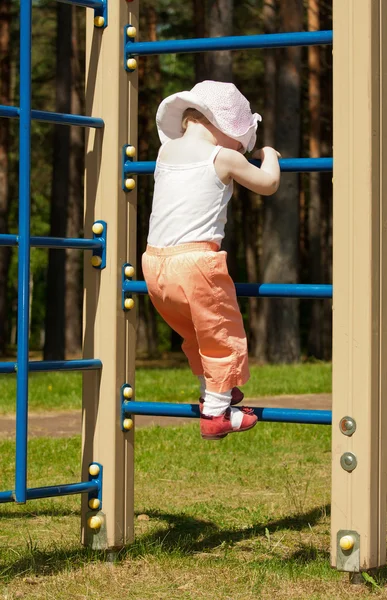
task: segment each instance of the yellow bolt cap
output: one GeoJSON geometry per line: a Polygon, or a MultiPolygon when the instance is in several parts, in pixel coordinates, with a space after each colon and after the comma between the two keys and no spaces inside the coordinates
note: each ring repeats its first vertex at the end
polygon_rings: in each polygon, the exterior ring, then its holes
{"type": "Polygon", "coordinates": [[[137,63],[136,59],[132,58],[128,58],[127,63],[126,62],[128,69],[133,70],[135,70],[137,67],[137,63]]]}
{"type": "Polygon", "coordinates": [[[124,302],[125,309],[130,310],[134,307],[134,300],[131,298],[126,298],[124,302]]]}
{"type": "Polygon", "coordinates": [[[137,33],[136,27],[132,26],[128,26],[126,31],[127,31],[128,38],[129,37],[135,37],[137,33]]]}
{"type": "Polygon", "coordinates": [[[133,427],[133,420],[129,418],[125,418],[123,422],[123,426],[125,430],[131,430],[133,427]]]}
{"type": "Polygon", "coordinates": [[[97,267],[99,267],[102,263],[102,259],[100,256],[96,255],[94,255],[93,257],[92,255],[91,262],[92,266],[97,267]]]}
{"type": "Polygon", "coordinates": [[[132,266],[126,266],[125,269],[125,276],[128,277],[132,277],[134,275],[135,271],[134,267],[132,266]]]}
{"type": "Polygon", "coordinates": [[[127,387],[123,388],[123,396],[128,399],[132,398],[133,394],[133,389],[129,386],[125,386],[127,387]]]}
{"type": "Polygon", "coordinates": [[[128,190],[132,190],[134,189],[136,184],[135,185],[135,180],[131,178],[129,178],[125,180],[125,188],[128,190]]]}
{"type": "Polygon", "coordinates": [[[96,516],[91,516],[87,521],[87,523],[90,529],[94,529],[94,530],[98,529],[102,526],[103,522],[103,520],[101,516],[95,515],[96,516]]]}
{"type": "Polygon", "coordinates": [[[136,148],[133,146],[127,146],[125,152],[127,157],[131,157],[131,158],[135,156],[136,152],[136,148]]]}
{"type": "Polygon", "coordinates": [[[103,27],[105,23],[105,20],[103,16],[98,16],[94,18],[94,25],[97,27],[103,27]]]}
{"type": "Polygon", "coordinates": [[[95,476],[99,474],[100,473],[100,469],[99,465],[95,464],[91,464],[89,467],[89,474],[93,476],[95,476]]]}
{"type": "Polygon", "coordinates": [[[339,543],[342,550],[347,551],[352,550],[353,546],[354,548],[355,541],[353,537],[349,535],[346,535],[341,538],[339,543]]]}
{"type": "Polygon", "coordinates": [[[99,235],[103,232],[104,228],[102,223],[98,222],[97,222],[93,224],[92,229],[93,233],[97,235],[99,235]]]}
{"type": "Polygon", "coordinates": [[[89,500],[88,504],[90,509],[95,510],[97,510],[100,506],[100,500],[97,498],[93,498],[89,500]]]}

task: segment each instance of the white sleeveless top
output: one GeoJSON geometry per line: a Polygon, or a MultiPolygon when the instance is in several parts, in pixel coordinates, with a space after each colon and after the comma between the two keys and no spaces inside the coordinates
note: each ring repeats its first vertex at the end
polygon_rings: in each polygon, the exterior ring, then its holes
{"type": "Polygon", "coordinates": [[[148,244],[157,247],[165,247],[178,245],[191,242],[208,241],[220,244],[224,236],[224,229],[227,219],[227,205],[232,195],[233,181],[226,185],[220,180],[215,170],[214,161],[222,146],[216,146],[208,159],[200,162],[176,165],[163,163],[158,159],[156,163],[154,192],[148,239],[148,244]]]}

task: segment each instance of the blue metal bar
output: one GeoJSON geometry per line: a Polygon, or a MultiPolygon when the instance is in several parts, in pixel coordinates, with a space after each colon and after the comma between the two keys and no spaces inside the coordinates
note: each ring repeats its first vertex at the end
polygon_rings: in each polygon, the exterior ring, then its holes
{"type": "MultiPolygon", "coordinates": [[[[26,492],[26,499],[29,500],[43,498],[85,493],[98,493],[99,489],[98,483],[93,480],[92,481],[54,486],[50,486],[37,488],[29,488],[26,492]]],[[[6,491],[4,492],[0,492],[0,503],[11,502],[15,501],[14,491],[6,491]]]]}
{"type": "MultiPolygon", "coordinates": [[[[102,367],[102,362],[98,359],[78,359],[80,360],[57,361],[33,361],[28,363],[28,370],[32,372],[59,371],[93,370],[100,370],[102,367]]],[[[19,370],[17,362],[0,362],[0,374],[8,374],[18,372],[19,370]]]]}
{"type": "MultiPolygon", "coordinates": [[[[31,110],[31,118],[34,120],[57,124],[97,128],[104,128],[104,122],[102,118],[90,117],[79,115],[64,114],[52,112],[36,110],[31,110]]],[[[20,114],[19,108],[11,106],[0,105],[0,117],[15,118],[19,118],[20,114]]]]}
{"type": "Polygon", "coordinates": [[[279,33],[275,34],[270,34],[208,38],[173,40],[150,42],[127,42],[125,47],[127,55],[140,55],[165,54],[195,52],[202,52],[220,50],[233,50],[251,48],[274,48],[294,46],[307,46],[325,44],[331,44],[333,38],[331,29],[327,31],[279,33]]]}
{"type": "MultiPolygon", "coordinates": [[[[61,249],[62,248],[82,249],[86,250],[91,249],[102,249],[104,245],[103,242],[95,238],[93,239],[67,238],[59,238],[36,236],[32,236],[30,239],[30,246],[32,247],[61,249]]],[[[19,236],[10,234],[0,234],[0,246],[17,246],[19,242],[19,236]]]]}
{"type": "Polygon", "coordinates": [[[30,194],[31,140],[31,20],[32,4],[31,0],[21,0],[20,5],[20,107],[19,136],[19,249],[18,272],[18,304],[17,361],[18,365],[17,380],[16,421],[16,463],[15,486],[15,500],[19,503],[26,503],[27,458],[28,385],[29,317],[30,235],[30,194]]]}
{"type": "MultiPolygon", "coordinates": [[[[240,283],[235,284],[238,297],[277,297],[300,298],[332,298],[332,285],[294,284],[278,284],[240,283]]],[[[147,294],[148,292],[145,281],[133,281],[128,279],[123,282],[123,292],[142,294],[147,294]]]]}
{"type": "Polygon", "coordinates": [[[236,283],[237,296],[242,297],[276,297],[299,298],[332,298],[332,285],[296,284],[276,284],[272,283],[268,284],[244,283],[236,283]]]}
{"type": "Polygon", "coordinates": [[[77,6],[89,8],[99,9],[103,9],[104,5],[104,4],[103,0],[56,0],[59,2],[77,6]]]}
{"type": "MultiPolygon", "coordinates": [[[[329,172],[333,170],[333,158],[290,158],[288,159],[280,159],[279,161],[280,167],[282,172],[329,172]]],[[[150,174],[154,173],[156,164],[155,161],[134,161],[126,160],[124,166],[124,170],[125,174],[150,174]]],[[[262,161],[252,160],[248,162],[260,167],[262,161]]]]}
{"type": "MultiPolygon", "coordinates": [[[[332,421],[332,411],[273,408],[252,407],[260,421],[271,422],[301,423],[310,424],[321,424],[330,425],[332,421]]],[[[123,403],[123,415],[143,415],[173,417],[200,418],[199,404],[182,404],[151,402],[130,401],[123,403]]]]}

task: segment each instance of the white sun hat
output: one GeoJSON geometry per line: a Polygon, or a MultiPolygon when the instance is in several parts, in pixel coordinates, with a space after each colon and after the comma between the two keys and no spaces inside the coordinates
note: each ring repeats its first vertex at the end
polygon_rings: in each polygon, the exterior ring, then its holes
{"type": "Polygon", "coordinates": [[[234,84],[207,80],[197,84],[189,91],[183,91],[167,97],[160,103],[156,116],[156,123],[160,139],[162,144],[170,140],[182,137],[182,118],[184,111],[188,108],[194,108],[201,112],[210,122],[223,133],[242,144],[243,152],[250,151],[254,148],[256,141],[256,132],[259,122],[263,118],[257,113],[252,114],[249,102],[239,91],[234,84]]]}

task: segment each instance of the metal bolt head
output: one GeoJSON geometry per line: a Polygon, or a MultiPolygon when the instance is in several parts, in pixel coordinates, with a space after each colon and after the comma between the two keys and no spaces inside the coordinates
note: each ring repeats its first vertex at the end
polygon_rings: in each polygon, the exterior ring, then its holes
{"type": "Polygon", "coordinates": [[[132,58],[129,58],[127,61],[127,68],[133,71],[136,70],[137,66],[137,63],[136,59],[132,58]]]}
{"type": "Polygon", "coordinates": [[[91,498],[88,503],[90,509],[95,510],[99,509],[100,505],[101,504],[99,499],[97,498],[91,498]]]}
{"type": "Polygon", "coordinates": [[[134,189],[136,184],[135,185],[135,180],[132,178],[127,178],[125,181],[125,186],[126,190],[132,190],[134,189]]]}
{"type": "Polygon", "coordinates": [[[92,476],[97,476],[100,472],[100,468],[98,464],[91,464],[89,467],[89,474],[92,476]]]}
{"type": "Polygon", "coordinates": [[[124,302],[124,306],[126,310],[131,310],[134,306],[134,300],[131,298],[126,298],[124,302]]]}
{"type": "Polygon", "coordinates": [[[125,418],[123,421],[123,428],[128,431],[132,429],[133,427],[133,420],[129,418],[125,418]]]}
{"type": "Polygon", "coordinates": [[[127,267],[126,265],[124,272],[125,272],[125,276],[129,278],[129,277],[133,277],[135,270],[133,266],[129,265],[127,267]]]}
{"type": "Polygon", "coordinates": [[[132,26],[128,26],[126,32],[128,37],[135,37],[137,33],[136,27],[132,26]]]}
{"type": "Polygon", "coordinates": [[[96,255],[93,255],[91,259],[91,263],[93,267],[99,267],[102,263],[102,259],[100,256],[96,255]]]}
{"type": "Polygon", "coordinates": [[[102,223],[98,222],[95,222],[92,227],[92,230],[94,234],[99,235],[103,232],[104,228],[102,223]]]}
{"type": "Polygon", "coordinates": [[[128,399],[132,398],[133,394],[133,389],[129,386],[127,386],[123,388],[123,396],[128,399]]]}
{"type": "Polygon", "coordinates": [[[353,549],[355,542],[355,541],[353,537],[349,535],[346,535],[341,538],[339,542],[340,548],[344,551],[349,551],[353,549]]]}
{"type": "Polygon", "coordinates": [[[135,156],[136,152],[136,148],[133,146],[127,146],[125,150],[125,152],[126,156],[132,158],[135,156]]]}
{"type": "Polygon", "coordinates": [[[357,459],[355,455],[353,453],[349,452],[345,452],[341,457],[340,461],[342,468],[348,472],[350,472],[354,470],[357,466],[357,459]]]}
{"type": "Polygon", "coordinates": [[[356,422],[353,418],[349,416],[346,416],[341,419],[339,424],[340,430],[343,434],[347,436],[351,436],[355,433],[356,429],[356,422]]]}
{"type": "Polygon", "coordinates": [[[94,25],[99,28],[104,26],[105,22],[105,20],[103,16],[98,16],[94,18],[94,25]]]}
{"type": "Polygon", "coordinates": [[[87,523],[90,529],[97,530],[95,529],[100,529],[103,523],[103,520],[101,516],[96,515],[91,517],[87,520],[87,523]]]}

